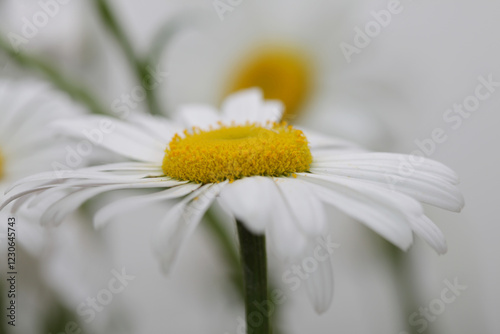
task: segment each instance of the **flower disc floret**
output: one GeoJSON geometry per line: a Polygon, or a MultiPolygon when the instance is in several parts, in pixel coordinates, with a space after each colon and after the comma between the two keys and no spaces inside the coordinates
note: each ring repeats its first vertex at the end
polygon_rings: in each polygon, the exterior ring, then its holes
{"type": "Polygon", "coordinates": [[[266,128],[257,124],[236,125],[228,126],[220,124],[219,128],[206,131],[194,127],[191,132],[185,131],[183,136],[176,134],[166,149],[162,167],[165,175],[175,179],[205,184],[238,179],[251,176],[269,176],[273,177],[286,176],[308,171],[312,160],[312,156],[308,146],[308,142],[303,132],[284,123],[277,124],[275,123],[266,128]]]}

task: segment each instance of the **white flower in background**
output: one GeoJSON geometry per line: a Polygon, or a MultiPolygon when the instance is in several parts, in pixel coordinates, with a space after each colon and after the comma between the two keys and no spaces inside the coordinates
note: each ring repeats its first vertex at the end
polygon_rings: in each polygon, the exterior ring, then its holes
{"type": "MultiPolygon", "coordinates": [[[[39,212],[18,212],[15,205],[6,210],[0,211],[1,233],[0,251],[2,272],[7,272],[7,226],[8,218],[15,217],[15,223],[12,227],[15,231],[17,282],[24,292],[19,294],[18,313],[23,318],[15,324],[21,333],[42,333],[44,323],[40,323],[40,319],[47,320],[55,316],[53,312],[63,305],[71,311],[76,312],[76,305],[102,284],[101,274],[94,275],[90,278],[84,275],[91,268],[99,268],[99,273],[109,272],[105,247],[92,231],[83,225],[83,219],[74,219],[62,229],[49,229],[41,227],[37,222],[39,212]]],[[[67,146],[73,146],[73,142],[59,138],[48,124],[59,119],[81,115],[81,110],[67,97],[53,91],[51,87],[44,83],[23,80],[17,81],[2,79],[0,83],[0,198],[4,199],[4,193],[8,186],[23,177],[45,171],[52,170],[54,162],[65,164],[65,160],[68,153],[67,146]]]]}
{"type": "MultiPolygon", "coordinates": [[[[13,185],[3,206],[20,198],[27,203],[45,195],[60,193],[41,217],[42,224],[59,224],[67,215],[87,200],[104,192],[123,189],[155,189],[160,191],[116,201],[97,212],[94,221],[100,227],[112,217],[131,209],[154,203],[165,204],[165,216],[154,237],[154,248],[160,259],[164,270],[168,270],[186,240],[192,233],[208,208],[216,201],[229,213],[256,234],[264,233],[269,237],[271,248],[284,258],[297,259],[304,255],[326,230],[329,218],[324,214],[324,205],[331,205],[363,223],[403,250],[410,248],[414,232],[424,239],[440,254],[446,251],[445,239],[439,229],[424,214],[421,202],[458,212],[463,207],[463,199],[457,187],[458,179],[454,172],[438,162],[421,158],[411,174],[400,175],[400,163],[415,158],[399,154],[366,152],[347,142],[300,130],[280,122],[284,109],[279,102],[263,101],[260,90],[248,90],[230,96],[223,104],[221,114],[209,107],[199,105],[187,106],[179,113],[186,128],[161,118],[138,116],[127,123],[98,116],[58,121],[57,126],[74,137],[99,127],[102,123],[113,124],[112,131],[100,141],[102,146],[121,155],[130,161],[84,168],[55,178],[53,173],[44,173],[26,178],[13,185]]],[[[325,311],[330,304],[332,292],[331,261],[323,261],[308,290],[318,312],[325,311]]]]}
{"type": "Polygon", "coordinates": [[[4,191],[9,184],[22,177],[50,169],[55,161],[64,162],[66,144],[55,137],[54,131],[49,128],[48,124],[62,117],[74,116],[80,112],[70,100],[63,95],[54,93],[47,84],[31,81],[18,81],[0,80],[0,190],[4,191]]]}
{"type": "MultiPolygon", "coordinates": [[[[47,127],[48,123],[68,114],[72,109],[69,102],[51,92],[47,85],[31,81],[22,81],[16,82],[3,79],[0,83],[0,187],[1,199],[8,185],[21,178],[32,174],[50,169],[50,163],[56,159],[64,158],[64,149],[47,127]]],[[[35,222],[30,221],[29,217],[8,214],[5,210],[0,212],[2,246],[0,252],[3,259],[7,258],[7,223],[11,217],[16,218],[15,225],[8,227],[13,227],[16,232],[15,240],[17,252],[16,256],[18,266],[29,263],[24,269],[16,267],[22,275],[18,278],[28,291],[33,290],[34,299],[47,306],[53,300],[48,289],[40,289],[44,284],[40,278],[40,267],[36,259],[44,256],[47,249],[52,239],[52,234],[45,231],[35,222]]],[[[21,302],[20,310],[28,319],[17,324],[21,331],[37,333],[34,319],[40,315],[36,313],[34,306],[26,310],[21,302]]],[[[2,260],[2,269],[7,272],[7,261],[2,260]]]]}
{"type": "Polygon", "coordinates": [[[242,2],[231,10],[224,11],[224,21],[219,20],[216,9],[212,6],[204,12],[205,24],[199,33],[182,35],[169,45],[164,67],[169,69],[169,83],[166,87],[165,102],[174,108],[187,103],[207,103],[216,106],[230,93],[243,89],[258,87],[264,91],[264,98],[283,101],[285,108],[285,120],[289,122],[343,137],[371,147],[383,145],[388,134],[374,110],[388,104],[364,104],[362,90],[373,90],[376,84],[373,79],[367,80],[359,69],[364,62],[361,58],[354,64],[347,63],[339,47],[343,39],[342,32],[343,24],[352,29],[353,23],[346,23],[360,8],[362,2],[350,1],[321,1],[257,0],[242,2]]]}

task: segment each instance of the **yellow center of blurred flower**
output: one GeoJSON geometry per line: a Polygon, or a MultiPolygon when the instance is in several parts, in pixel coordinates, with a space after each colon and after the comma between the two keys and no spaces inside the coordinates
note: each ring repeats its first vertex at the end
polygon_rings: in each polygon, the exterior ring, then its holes
{"type": "Polygon", "coordinates": [[[165,175],[175,179],[200,183],[215,183],[227,180],[231,181],[250,176],[270,176],[274,177],[294,175],[296,173],[308,171],[312,160],[307,139],[302,132],[284,123],[274,124],[268,129],[257,124],[249,124],[238,126],[227,126],[221,125],[217,129],[206,131],[194,128],[191,134],[185,131],[183,137],[176,134],[166,149],[162,167],[165,175]]]}
{"type": "Polygon", "coordinates": [[[231,93],[243,89],[255,87],[260,87],[263,91],[265,99],[274,99],[281,100],[286,107],[284,117],[285,120],[292,120],[296,115],[308,96],[311,89],[312,76],[311,65],[305,56],[294,50],[283,48],[276,48],[262,50],[251,55],[236,68],[235,74],[230,83],[228,91],[231,93]]]}
{"type": "Polygon", "coordinates": [[[1,149],[0,150],[0,181],[4,176],[4,159],[1,149]]]}

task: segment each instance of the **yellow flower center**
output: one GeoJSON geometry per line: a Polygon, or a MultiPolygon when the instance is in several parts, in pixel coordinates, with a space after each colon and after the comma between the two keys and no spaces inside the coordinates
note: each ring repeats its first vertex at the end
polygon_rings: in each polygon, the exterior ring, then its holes
{"type": "Polygon", "coordinates": [[[296,115],[308,96],[311,89],[311,65],[305,56],[294,50],[286,48],[275,48],[258,51],[251,55],[236,68],[235,75],[230,82],[228,92],[232,93],[239,90],[255,87],[259,87],[263,90],[264,98],[281,100],[286,107],[284,117],[285,120],[292,120],[296,115]]]}
{"type": "Polygon", "coordinates": [[[4,159],[1,149],[0,151],[0,181],[4,176],[4,172],[5,174],[4,167],[4,159]]]}
{"type": "Polygon", "coordinates": [[[250,176],[270,176],[274,177],[294,175],[295,173],[308,171],[312,158],[305,135],[299,130],[283,123],[275,124],[268,128],[255,124],[249,124],[238,126],[228,126],[220,125],[220,128],[204,131],[194,127],[192,132],[184,131],[183,137],[176,134],[166,149],[162,167],[165,175],[175,179],[200,183],[215,183],[227,180],[231,181],[250,176]]]}

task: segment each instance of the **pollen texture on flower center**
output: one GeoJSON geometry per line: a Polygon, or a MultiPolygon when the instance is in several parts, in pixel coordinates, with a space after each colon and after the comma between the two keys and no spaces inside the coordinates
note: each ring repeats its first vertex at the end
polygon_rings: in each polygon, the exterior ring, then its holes
{"type": "Polygon", "coordinates": [[[266,127],[255,124],[250,124],[238,126],[221,126],[216,129],[205,131],[195,128],[191,132],[185,131],[183,136],[176,134],[166,149],[162,168],[166,176],[176,179],[190,181],[198,183],[214,183],[226,180],[234,180],[249,176],[286,176],[296,173],[308,171],[312,158],[305,135],[299,130],[282,123],[266,127]]]}

